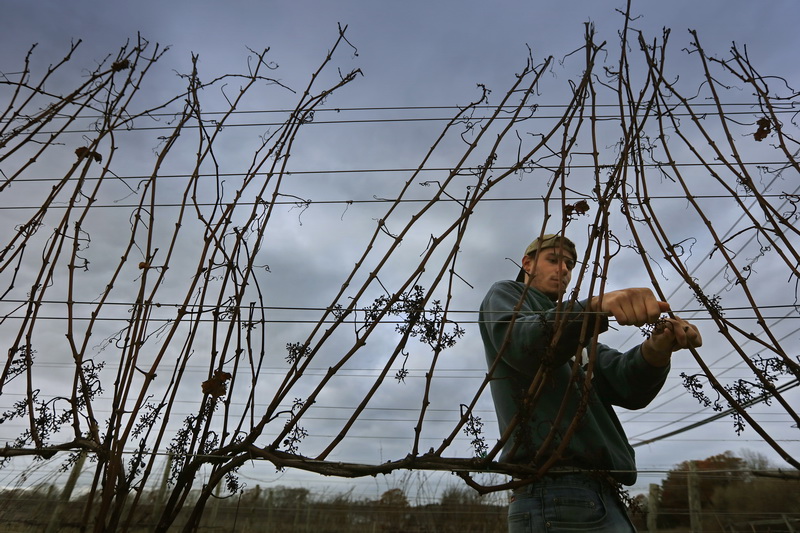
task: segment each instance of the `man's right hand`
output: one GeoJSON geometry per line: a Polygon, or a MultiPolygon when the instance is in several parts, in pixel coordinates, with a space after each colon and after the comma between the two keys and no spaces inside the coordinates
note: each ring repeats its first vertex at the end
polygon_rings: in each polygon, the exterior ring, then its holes
{"type": "Polygon", "coordinates": [[[591,311],[602,312],[612,317],[621,325],[629,325],[640,326],[657,322],[661,314],[670,310],[669,303],[657,300],[650,288],[628,288],[603,294],[602,296],[593,297],[589,306],[591,311]]]}

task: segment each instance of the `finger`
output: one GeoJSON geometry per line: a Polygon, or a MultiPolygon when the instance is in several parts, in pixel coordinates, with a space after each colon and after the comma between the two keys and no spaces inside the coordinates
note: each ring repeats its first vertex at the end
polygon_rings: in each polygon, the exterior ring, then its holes
{"type": "Polygon", "coordinates": [[[662,313],[662,309],[661,302],[657,301],[651,294],[650,297],[646,298],[645,304],[646,306],[646,323],[653,323],[659,320],[662,313]]]}
{"type": "Polygon", "coordinates": [[[673,352],[676,350],[675,341],[675,337],[673,333],[673,324],[667,321],[665,321],[658,324],[658,326],[651,332],[649,340],[653,348],[660,352],[673,352]]]}
{"type": "Polygon", "coordinates": [[[673,338],[673,350],[688,347],[688,340],[686,324],[680,321],[669,319],[668,320],[673,338]]]}
{"type": "Polygon", "coordinates": [[[651,336],[658,337],[665,339],[663,342],[669,341],[669,344],[673,342],[675,338],[674,325],[668,318],[659,322],[657,322],[656,326],[653,330],[651,336]]]}
{"type": "Polygon", "coordinates": [[[692,347],[698,347],[702,346],[702,338],[700,333],[698,329],[693,325],[687,323],[688,327],[687,334],[688,340],[688,344],[692,347]]]}
{"type": "Polygon", "coordinates": [[[612,317],[621,325],[627,325],[627,313],[624,305],[625,295],[621,292],[613,292],[602,296],[602,301],[601,308],[607,315],[612,317]]]}
{"type": "Polygon", "coordinates": [[[636,322],[636,312],[628,294],[624,294],[619,299],[618,297],[615,303],[615,312],[614,314],[615,318],[620,325],[630,325],[636,322]]]}
{"type": "Polygon", "coordinates": [[[629,320],[628,315],[625,309],[622,305],[617,305],[613,307],[610,313],[614,318],[619,325],[630,325],[631,322],[629,320]]]}
{"type": "Polygon", "coordinates": [[[698,347],[702,345],[702,339],[696,326],[676,317],[675,319],[666,319],[670,324],[671,329],[675,338],[675,344],[680,348],[698,347]]]}
{"type": "Polygon", "coordinates": [[[661,317],[661,307],[659,303],[655,298],[651,291],[646,289],[637,292],[634,302],[635,304],[635,323],[639,326],[650,323],[656,322],[661,317]]]}

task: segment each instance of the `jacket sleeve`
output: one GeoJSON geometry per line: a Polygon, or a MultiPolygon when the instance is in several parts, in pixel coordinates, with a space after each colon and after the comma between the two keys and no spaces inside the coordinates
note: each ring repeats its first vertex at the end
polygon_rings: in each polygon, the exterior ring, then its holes
{"type": "Polygon", "coordinates": [[[628,409],[640,409],[648,405],[656,396],[665,382],[670,367],[656,367],[648,363],[642,355],[640,345],[624,353],[620,352],[602,344],[598,344],[592,383],[598,394],[605,402],[628,409]]]}
{"type": "Polygon", "coordinates": [[[531,287],[526,295],[524,284],[503,280],[494,284],[482,302],[480,310],[480,328],[488,359],[492,359],[500,354],[503,361],[516,371],[531,377],[543,362],[553,365],[560,365],[576,355],[579,344],[586,344],[591,337],[607,329],[607,319],[603,318],[594,332],[591,321],[585,339],[581,343],[580,335],[586,315],[583,311],[587,302],[575,302],[571,312],[558,311],[549,299],[531,287]],[[556,328],[563,326],[554,349],[550,349],[556,328]],[[515,318],[514,310],[522,298],[522,305],[515,318]]]}

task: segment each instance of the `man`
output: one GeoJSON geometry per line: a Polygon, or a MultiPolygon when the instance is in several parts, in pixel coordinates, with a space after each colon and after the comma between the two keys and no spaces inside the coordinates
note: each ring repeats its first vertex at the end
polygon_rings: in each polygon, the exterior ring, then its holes
{"type": "Polygon", "coordinates": [[[549,234],[536,239],[526,248],[518,281],[498,281],[490,289],[480,308],[480,328],[489,368],[493,370],[490,384],[502,436],[514,424],[499,460],[536,467],[549,466],[546,476],[514,491],[509,509],[509,531],[634,531],[618,496],[617,483],[632,485],[636,479],[635,456],[612,406],[636,409],[645,407],[657,394],[667,377],[672,352],[702,345],[698,328],[679,318],[660,318],[670,307],[645,288],[623,289],[578,302],[562,301],[577,260],[576,246],[566,237],[549,234]],[[620,325],[658,324],[642,344],[624,353],[596,342],[596,336],[607,330],[609,315],[620,325]],[[584,379],[591,372],[591,385],[584,379]],[[595,353],[591,365],[587,355],[595,353]]]}

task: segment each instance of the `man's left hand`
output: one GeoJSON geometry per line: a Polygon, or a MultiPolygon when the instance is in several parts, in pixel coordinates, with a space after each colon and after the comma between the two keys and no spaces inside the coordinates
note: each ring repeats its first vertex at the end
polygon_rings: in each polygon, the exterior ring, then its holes
{"type": "Polygon", "coordinates": [[[678,317],[663,319],[656,327],[649,338],[642,345],[642,353],[646,360],[656,366],[666,366],[669,362],[672,353],[685,348],[696,348],[702,346],[702,338],[696,326],[678,317]]]}

